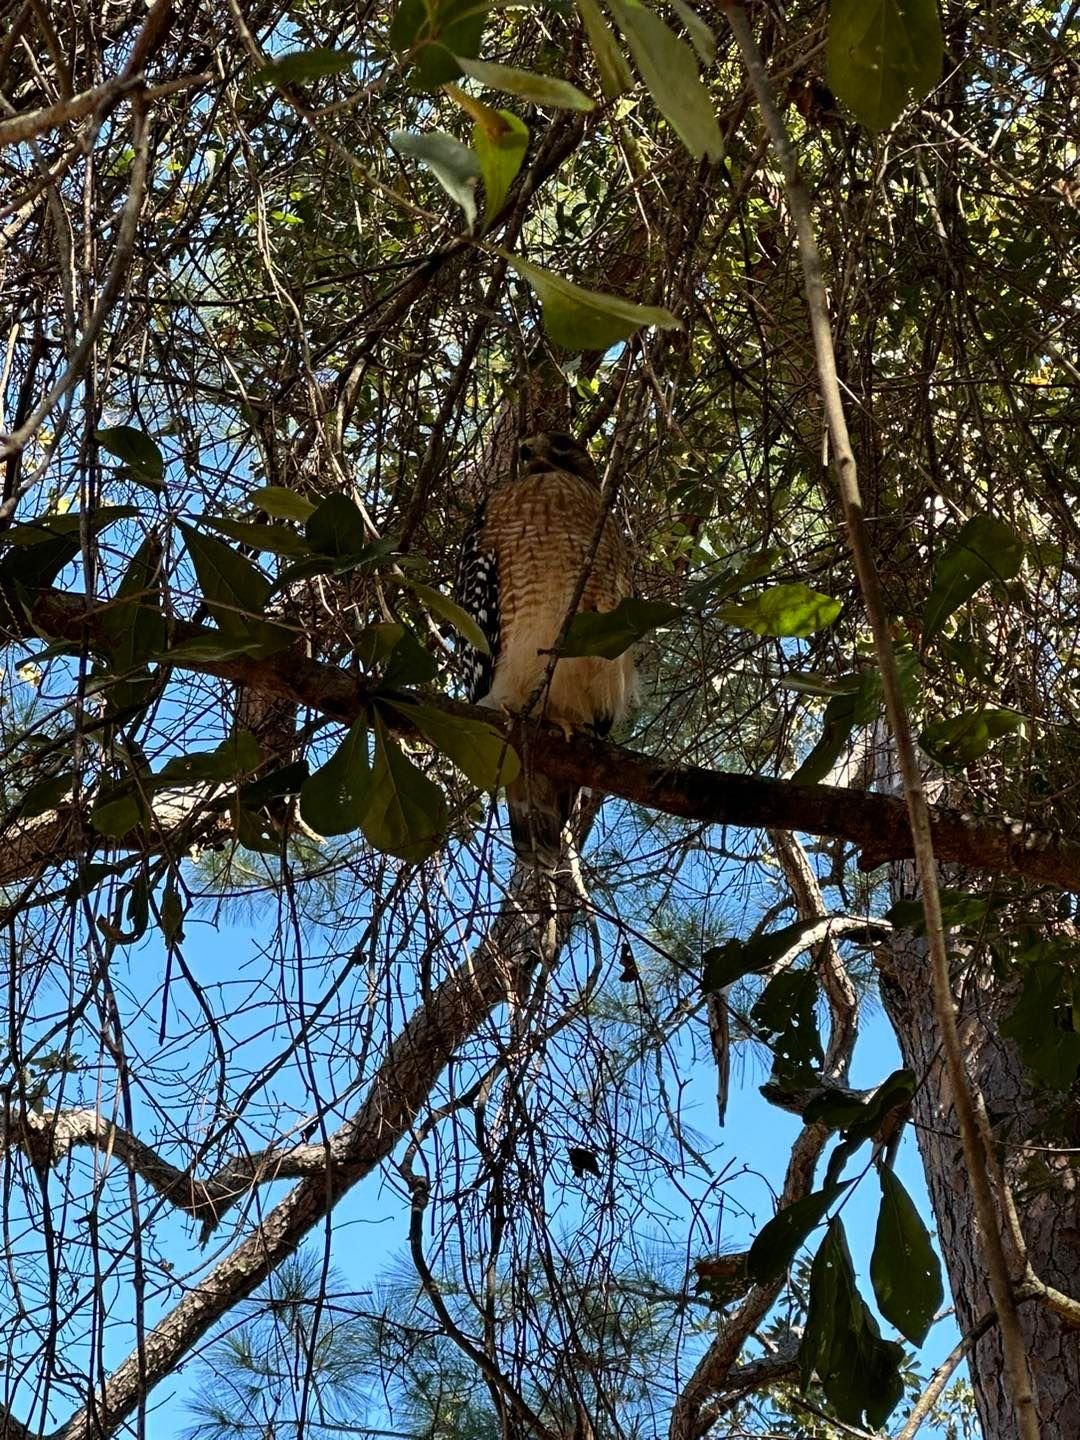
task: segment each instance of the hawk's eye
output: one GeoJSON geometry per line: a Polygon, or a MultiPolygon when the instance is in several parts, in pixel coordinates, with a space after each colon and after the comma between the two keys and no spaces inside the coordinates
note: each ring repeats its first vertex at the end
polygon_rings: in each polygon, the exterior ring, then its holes
{"type": "Polygon", "coordinates": [[[522,441],[519,446],[519,456],[520,460],[525,461],[531,460],[535,454],[533,447],[526,441],[522,441]]]}

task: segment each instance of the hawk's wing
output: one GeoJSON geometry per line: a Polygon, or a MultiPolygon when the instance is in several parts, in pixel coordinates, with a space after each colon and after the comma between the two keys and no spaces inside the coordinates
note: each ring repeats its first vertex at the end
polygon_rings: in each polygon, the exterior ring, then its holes
{"type": "Polygon", "coordinates": [[[493,549],[484,547],[485,504],[480,504],[463,541],[454,591],[456,600],[477,624],[488,642],[490,654],[484,654],[459,636],[462,665],[469,703],[477,703],[489,692],[499,648],[500,614],[497,557],[493,549]]]}

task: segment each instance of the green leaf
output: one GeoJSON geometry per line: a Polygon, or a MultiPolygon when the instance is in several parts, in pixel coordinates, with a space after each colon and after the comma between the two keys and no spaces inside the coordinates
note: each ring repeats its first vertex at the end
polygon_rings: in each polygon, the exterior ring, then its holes
{"type": "Polygon", "coordinates": [[[260,616],[270,592],[271,583],[264,573],[248,559],[220,541],[201,534],[191,526],[181,523],[180,527],[208,609],[224,630],[234,635],[246,633],[250,619],[260,616]]]}
{"type": "Polygon", "coordinates": [[[254,83],[261,88],[279,85],[305,84],[328,75],[338,74],[350,70],[360,57],[356,53],[316,47],[308,50],[291,52],[264,65],[254,74],[254,83]]]}
{"type": "Polygon", "coordinates": [[[573,618],[559,654],[567,657],[596,656],[609,659],[616,658],[656,627],[667,623],[684,613],[681,607],[664,602],[624,597],[612,612],[580,611],[573,618]]]}
{"type": "Polygon", "coordinates": [[[721,600],[768,574],[781,558],[782,552],[774,548],[769,548],[753,556],[733,572],[726,564],[717,574],[709,576],[690,586],[686,593],[686,602],[689,608],[699,610],[709,601],[721,600]]]}
{"type": "Polygon", "coordinates": [[[200,521],[231,539],[257,550],[288,557],[306,556],[310,553],[309,547],[301,536],[285,525],[271,525],[254,522],[242,522],[229,519],[203,516],[200,521]]]}
{"type": "Polygon", "coordinates": [[[140,513],[138,507],[125,505],[121,506],[99,506],[88,516],[76,511],[69,511],[63,514],[46,514],[11,527],[3,533],[2,539],[10,545],[19,546],[38,545],[61,536],[80,537],[84,519],[89,533],[95,535],[107,526],[121,520],[135,517],[140,513]]]}
{"type": "Polygon", "coordinates": [[[269,486],[252,490],[248,496],[250,502],[273,518],[305,522],[317,507],[307,498],[282,486],[269,486]]]}
{"type": "Polygon", "coordinates": [[[410,587],[424,604],[426,608],[443,618],[477,650],[484,654],[490,654],[490,647],[486,637],[473,618],[453,600],[436,589],[420,583],[409,581],[410,587]]]}
{"type": "Polygon", "coordinates": [[[843,1131],[847,1139],[857,1143],[846,1153],[851,1154],[866,1140],[875,1137],[890,1112],[909,1106],[914,1094],[916,1079],[912,1071],[902,1068],[891,1073],[867,1100],[860,1100],[842,1092],[838,1094],[827,1089],[808,1104],[803,1113],[805,1123],[820,1123],[843,1131]]]}
{"type": "Polygon", "coordinates": [[[390,143],[399,153],[414,156],[430,171],[449,196],[458,203],[464,212],[468,229],[472,231],[476,220],[475,186],[482,173],[479,159],[475,152],[446,132],[435,131],[422,134],[395,129],[390,136],[390,143]]]}
{"type": "Polygon", "coordinates": [[[749,1018],[755,1033],[774,1053],[773,1075],[780,1084],[811,1084],[817,1081],[824,1058],[817,1026],[815,1011],[818,989],[817,979],[812,970],[785,970],[772,977],[752,1009],[749,1018]]]}
{"type": "Polygon", "coordinates": [[[382,687],[389,690],[408,688],[427,683],[436,676],[438,669],[435,659],[409,628],[403,626],[403,633],[394,645],[382,673],[382,687]]]}
{"type": "Polygon", "coordinates": [[[834,623],[842,608],[840,601],[811,589],[802,582],[774,586],[751,600],[740,604],[728,604],[718,609],[717,618],[721,621],[763,636],[803,638],[834,623]]]}
{"type": "Polygon", "coordinates": [[[157,444],[143,431],[133,426],[124,425],[94,430],[94,437],[101,447],[125,463],[129,477],[156,491],[163,488],[164,464],[163,457],[157,444]]]}
{"type": "Polygon", "coordinates": [[[703,993],[713,993],[723,990],[748,974],[761,973],[769,969],[783,957],[797,953],[803,936],[815,929],[820,923],[816,920],[796,922],[745,941],[733,939],[706,951],[704,957],[703,993]]]}
{"type": "Polygon", "coordinates": [[[855,727],[858,704],[858,692],[852,691],[830,698],[825,710],[823,731],[815,745],[792,776],[793,783],[809,785],[820,783],[831,770],[845,749],[855,727]]]}
{"type": "MultiPolygon", "coordinates": [[[[1008,903],[1006,899],[944,887],[939,889],[939,897],[945,929],[959,928],[975,936],[983,931],[991,911],[1008,903]]],[[[925,918],[922,900],[899,900],[886,912],[884,918],[897,928],[909,928],[916,934],[925,934],[925,918]]]]}
{"type": "Polygon", "coordinates": [[[523,259],[501,252],[519,275],[527,281],[541,303],[545,327],[552,341],[571,351],[606,350],[648,324],[662,329],[682,329],[681,322],[663,307],[642,306],[619,297],[585,289],[523,259]]]}
{"type": "Polygon", "coordinates": [[[714,63],[716,56],[716,41],[714,33],[706,22],[683,0],[669,0],[687,33],[695,50],[703,64],[710,65],[714,63]]]}
{"type": "Polygon", "coordinates": [[[827,55],[829,86],[867,128],[877,131],[889,128],[899,116],[913,94],[916,101],[923,99],[941,80],[943,46],[937,0],[832,0],[829,16],[827,55]]]}
{"type": "Polygon", "coordinates": [[[407,627],[398,622],[376,622],[363,627],[353,642],[354,651],[365,671],[370,672],[383,664],[389,657],[397,645],[407,633],[407,627]]]}
{"type": "Polygon", "coordinates": [[[194,752],[171,758],[153,778],[155,787],[194,785],[209,782],[228,782],[257,769],[263,758],[262,752],[254,736],[245,729],[229,736],[212,751],[194,752]]]}
{"type": "Polygon", "coordinates": [[[456,56],[457,63],[464,74],[489,88],[512,94],[537,106],[586,112],[595,109],[595,102],[569,82],[500,64],[456,56]]]}
{"type": "Polygon", "coordinates": [[[781,1210],[763,1227],[751,1245],[747,1260],[747,1271],[753,1283],[764,1284],[785,1272],[812,1231],[823,1219],[827,1211],[839,1196],[855,1182],[845,1181],[807,1195],[781,1210]]]}
{"type": "Polygon", "coordinates": [[[862,1426],[864,1411],[867,1424],[875,1429],[883,1425],[904,1393],[900,1370],[904,1352],[899,1343],[881,1340],[879,1327],[859,1294],[841,1220],[833,1220],[812,1265],[807,1319],[799,1353],[802,1387],[805,1392],[815,1373],[838,1417],[848,1425],[862,1426]]]}
{"type": "MultiPolygon", "coordinates": [[[[394,552],[397,541],[390,539],[380,539],[369,543],[356,552],[338,556],[322,554],[308,555],[284,567],[272,587],[272,595],[287,589],[297,582],[324,574],[339,576],[358,569],[372,569],[394,552]]],[[[330,537],[323,542],[329,544],[335,543],[330,537]]]]}
{"type": "Polygon", "coordinates": [[[361,823],[364,834],[374,848],[412,862],[425,858],[437,849],[448,822],[447,802],[441,789],[418,770],[386,731],[380,719],[375,715],[375,758],[369,802],[361,823]]]}
{"type": "Polygon", "coordinates": [[[387,701],[390,706],[408,719],[437,749],[450,758],[473,783],[482,789],[493,792],[516,779],[520,772],[520,763],[517,754],[495,727],[484,722],[451,714],[430,706],[387,701]]]}
{"type": "Polygon", "coordinates": [[[21,588],[29,592],[49,586],[63,569],[79,554],[80,544],[78,536],[61,536],[39,544],[11,549],[0,560],[0,588],[11,601],[21,588]]]}
{"type": "Polygon", "coordinates": [[[274,800],[298,794],[310,774],[306,760],[298,760],[281,766],[260,777],[241,786],[238,791],[241,806],[249,810],[256,810],[274,800]]]}
{"type": "Polygon", "coordinates": [[[1052,1090],[1065,1092],[1073,1085],[1080,1067],[1080,1036],[1075,1027],[1075,982],[1053,946],[1045,944],[1031,947],[1032,958],[1025,963],[1021,997],[1000,1026],[1001,1035],[1015,1042],[1025,1066],[1040,1084],[1052,1090]]]}
{"type": "Polygon", "coordinates": [[[606,100],[616,98],[631,88],[633,81],[632,72],[595,0],[576,0],[599,72],[602,92],[606,100]]]}
{"type": "Polygon", "coordinates": [[[111,838],[121,838],[139,826],[149,822],[150,814],[146,801],[130,781],[121,784],[103,786],[96,797],[90,816],[90,822],[95,830],[111,838]]]}
{"type": "Polygon", "coordinates": [[[1026,717],[1012,709],[984,707],[938,721],[925,728],[919,738],[919,743],[929,756],[945,766],[966,766],[981,758],[996,741],[1007,736],[1017,736],[1026,740],[1029,735],[1029,723],[1026,717]]]}
{"type": "Polygon", "coordinates": [[[941,629],[947,619],[985,584],[992,581],[1008,582],[1018,574],[1023,560],[1024,543],[1011,527],[992,517],[983,515],[967,521],[950,543],[936,565],[933,585],[924,614],[924,642],[929,642],[941,629]]]}
{"type": "Polygon", "coordinates": [[[30,819],[55,809],[69,797],[72,791],[76,775],[76,771],[68,770],[56,775],[50,775],[36,781],[28,787],[19,799],[13,812],[21,819],[30,819]]]}
{"type": "Polygon", "coordinates": [[[478,121],[473,128],[473,144],[478,160],[485,191],[485,219],[489,224],[503,207],[511,185],[520,170],[529,140],[528,126],[510,111],[502,109],[496,112],[506,127],[493,133],[478,121]]]}
{"type": "Polygon", "coordinates": [[[341,493],[335,493],[322,500],[306,520],[305,537],[311,549],[325,556],[341,559],[363,552],[368,539],[367,527],[360,509],[350,497],[341,493]]]}
{"type": "Polygon", "coordinates": [[[134,554],[110,604],[100,612],[101,635],[106,639],[111,667],[117,674],[124,675],[137,671],[160,651],[165,642],[165,621],[160,609],[160,577],[161,543],[156,535],[149,535],[134,554]]]}
{"type": "Polygon", "coordinates": [[[921,1346],[944,1297],[940,1263],[933,1249],[928,1231],[902,1183],[888,1167],[881,1167],[880,1174],[882,1195],[870,1268],[874,1291],[881,1313],[915,1346],[921,1346]]]}
{"type": "Polygon", "coordinates": [[[304,781],[300,790],[300,812],[305,822],[319,834],[325,837],[351,833],[360,827],[372,794],[371,772],[368,755],[368,735],[366,718],[362,715],[351,726],[332,757],[304,781]]]}
{"type": "Polygon", "coordinates": [[[475,57],[478,53],[481,37],[490,7],[488,0],[401,0],[395,12],[389,34],[390,44],[403,60],[408,60],[415,68],[417,81],[421,88],[434,89],[458,78],[462,72],[455,56],[475,57]]]}
{"type": "Polygon", "coordinates": [[[635,63],[658,108],[695,158],[705,156],[714,161],[722,158],[723,146],[712,98],[700,77],[693,51],[654,13],[636,0],[609,0],[609,7],[626,38],[635,63]]]}

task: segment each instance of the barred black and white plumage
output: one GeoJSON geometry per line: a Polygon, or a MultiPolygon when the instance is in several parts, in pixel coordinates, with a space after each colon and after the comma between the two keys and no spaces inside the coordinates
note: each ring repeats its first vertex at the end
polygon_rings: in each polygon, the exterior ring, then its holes
{"type": "Polygon", "coordinates": [[[497,557],[494,550],[481,546],[486,506],[482,503],[477,509],[463,543],[455,585],[455,598],[470,617],[475,620],[488,642],[491,654],[485,654],[462,639],[460,643],[461,666],[466,685],[467,697],[470,703],[479,703],[489,691],[499,650],[500,613],[497,557]]]}
{"type": "MultiPolygon", "coordinates": [[[[566,731],[587,730],[604,735],[634,701],[636,688],[633,658],[629,651],[613,660],[590,656],[561,659],[551,668],[550,655],[584,572],[587,578],[577,606],[580,611],[609,611],[632,592],[629,553],[617,519],[609,516],[594,546],[594,533],[602,512],[599,477],[588,451],[571,436],[554,432],[533,436],[521,444],[519,473],[496,486],[476,515],[464,542],[456,593],[459,602],[480,626],[492,647],[490,658],[466,648],[464,670],[470,701],[519,713],[539,694],[538,716],[566,731]]],[[[577,797],[577,786],[558,785],[542,773],[529,768],[506,787],[511,835],[518,858],[549,872],[559,864],[563,831],[577,797]]]]}

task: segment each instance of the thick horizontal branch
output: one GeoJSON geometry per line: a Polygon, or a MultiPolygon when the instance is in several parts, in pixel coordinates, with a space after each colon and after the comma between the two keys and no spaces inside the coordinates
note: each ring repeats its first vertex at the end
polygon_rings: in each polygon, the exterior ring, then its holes
{"type": "MultiPolygon", "coordinates": [[[[425,703],[437,703],[449,713],[481,719],[501,730],[535,769],[559,781],[598,790],[650,809],[700,823],[772,828],[840,839],[859,847],[864,870],[913,854],[906,809],[900,798],[835,787],[813,786],[692,766],[672,766],[649,756],[584,735],[572,736],[442,698],[425,696],[425,703]]],[[[1017,822],[979,818],[940,807],[931,811],[933,843],[938,861],[1073,890],[1080,875],[1080,845],[1052,833],[1035,831],[1017,822]]],[[[244,685],[255,691],[284,698],[349,724],[370,704],[371,687],[353,673],[288,651],[263,661],[243,656],[219,660],[184,660],[187,669],[244,685]]],[[[88,609],[83,598],[51,590],[34,607],[34,623],[40,633],[91,647],[105,609],[88,609]]],[[[216,632],[179,622],[172,631],[174,644],[208,636],[216,632]]],[[[145,835],[122,838],[120,845],[145,846],[145,835]]],[[[401,731],[409,730],[403,717],[390,722],[401,731]]],[[[54,849],[45,853],[57,861],[66,857],[54,849]]]]}
{"type": "Polygon", "coordinates": [[[329,1152],[324,1144],[302,1144],[236,1156],[210,1177],[201,1179],[167,1161],[156,1150],[94,1110],[85,1108],[37,1113],[28,1108],[21,1113],[11,1107],[6,1119],[0,1115],[0,1151],[17,1146],[42,1170],[56,1165],[75,1147],[88,1147],[118,1159],[169,1203],[203,1221],[203,1242],[228,1209],[255,1184],[303,1177],[324,1172],[329,1164],[329,1152]]]}

